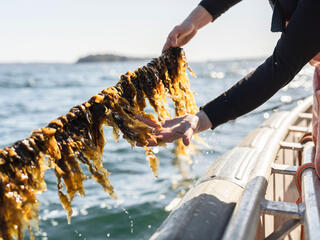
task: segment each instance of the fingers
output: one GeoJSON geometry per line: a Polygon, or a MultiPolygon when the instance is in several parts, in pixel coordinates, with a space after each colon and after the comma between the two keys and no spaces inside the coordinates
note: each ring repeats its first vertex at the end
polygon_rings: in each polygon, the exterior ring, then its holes
{"type": "MultiPolygon", "coordinates": [[[[182,138],[184,146],[185,145],[186,146],[190,145],[191,140],[193,135],[193,130],[190,128],[189,127],[186,131],[172,130],[172,129],[156,131],[152,137],[149,137],[145,140],[147,140],[147,146],[150,147],[159,145],[160,143],[164,143],[173,142],[181,138],[182,138]]],[[[135,145],[141,147],[144,146],[144,145],[140,143],[138,143],[135,145]]]]}
{"type": "MultiPolygon", "coordinates": [[[[157,139],[152,138],[148,138],[147,141],[148,142],[147,145],[149,147],[155,146],[159,145],[159,141],[155,140],[157,139]]],[[[141,147],[146,146],[142,144],[137,142],[136,145],[136,146],[141,147]]]]}
{"type": "Polygon", "coordinates": [[[162,50],[163,53],[165,51],[172,47],[177,47],[178,43],[177,45],[177,38],[176,36],[172,37],[169,36],[167,39],[165,44],[162,50]]]}
{"type": "Polygon", "coordinates": [[[160,136],[158,135],[159,131],[159,130],[152,128],[151,130],[149,127],[149,134],[147,134],[145,140],[147,141],[143,143],[139,142],[136,143],[136,146],[140,147],[145,146],[156,146],[160,144],[161,144],[160,136]]]}
{"type": "Polygon", "coordinates": [[[181,47],[186,44],[194,37],[197,32],[197,29],[194,28],[193,24],[190,24],[190,22],[185,22],[180,25],[177,25],[170,33],[163,48],[163,52],[167,50],[171,47],[181,47]]]}
{"type": "Polygon", "coordinates": [[[185,117],[186,116],[182,116],[178,117],[175,117],[171,119],[168,119],[161,121],[161,124],[163,128],[170,128],[180,124],[183,120],[185,117]]]}
{"type": "MultiPolygon", "coordinates": [[[[183,143],[187,146],[190,145],[191,140],[194,133],[191,120],[190,115],[187,115],[166,120],[159,122],[146,117],[142,115],[136,115],[136,118],[150,127],[148,136],[146,136],[147,146],[155,146],[161,143],[172,142],[178,139],[182,138],[183,143]]],[[[141,144],[137,143],[137,146],[142,146],[146,144],[141,144]]]]}
{"type": "Polygon", "coordinates": [[[136,115],[135,118],[149,126],[153,128],[160,128],[162,127],[160,123],[159,122],[146,117],[140,114],[138,115],[136,115]]]}
{"type": "Polygon", "coordinates": [[[178,39],[180,32],[180,27],[178,26],[176,26],[170,33],[168,36],[165,44],[162,51],[163,52],[167,50],[171,47],[179,47],[178,44],[178,39]]]}
{"type": "MultiPolygon", "coordinates": [[[[135,116],[136,119],[142,122],[148,126],[152,128],[149,129],[149,131],[151,135],[148,135],[146,139],[147,141],[147,146],[155,146],[159,144],[157,133],[162,127],[160,122],[157,121],[144,116],[140,114],[139,114],[135,116]]],[[[136,147],[137,146],[141,147],[145,145],[141,143],[140,143],[136,143],[136,147]]]]}
{"type": "MultiPolygon", "coordinates": [[[[172,128],[169,128],[161,130],[156,134],[158,139],[164,142],[172,142],[184,137],[184,135],[186,132],[188,128],[184,125],[180,125],[172,128]]],[[[189,137],[189,132],[188,135],[189,137]]]]}
{"type": "MultiPolygon", "coordinates": [[[[147,142],[147,146],[151,147],[152,146],[156,146],[162,143],[172,142],[184,136],[184,132],[176,131],[171,130],[173,129],[166,129],[164,130],[160,130],[150,131],[152,135],[153,136],[149,136],[146,138],[147,142]]],[[[137,146],[141,147],[145,145],[141,143],[140,143],[136,143],[136,147],[137,146]]]]}

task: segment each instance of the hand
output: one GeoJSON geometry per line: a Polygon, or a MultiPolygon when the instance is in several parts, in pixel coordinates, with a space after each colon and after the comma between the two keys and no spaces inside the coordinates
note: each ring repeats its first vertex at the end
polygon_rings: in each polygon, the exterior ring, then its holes
{"type": "MultiPolygon", "coordinates": [[[[206,114],[202,110],[195,115],[188,114],[180,117],[177,117],[159,122],[152,120],[141,115],[137,115],[136,118],[144,123],[150,127],[151,127],[150,131],[156,138],[148,138],[148,146],[155,146],[161,144],[161,143],[172,142],[178,139],[182,138],[184,145],[188,146],[189,145],[193,135],[197,133],[205,130],[211,128],[211,123],[209,119],[206,114]]],[[[142,145],[137,144],[138,147],[142,145]]]]}
{"type": "Polygon", "coordinates": [[[172,47],[181,47],[188,43],[193,37],[197,32],[197,30],[193,24],[185,21],[185,22],[180,25],[178,25],[172,30],[168,36],[165,44],[162,51],[164,52],[165,51],[172,47]]]}
{"type": "Polygon", "coordinates": [[[163,48],[163,52],[167,50],[171,47],[181,47],[189,42],[195,35],[199,29],[206,25],[213,20],[213,19],[209,12],[204,8],[201,6],[197,6],[191,13],[183,22],[182,24],[178,25],[172,30],[168,36],[165,44],[163,48]]]}

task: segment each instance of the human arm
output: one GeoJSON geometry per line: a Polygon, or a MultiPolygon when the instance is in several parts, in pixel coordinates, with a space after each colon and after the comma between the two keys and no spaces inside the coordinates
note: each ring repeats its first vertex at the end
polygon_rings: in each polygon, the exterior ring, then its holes
{"type": "Polygon", "coordinates": [[[320,32],[315,29],[314,22],[320,22],[320,2],[316,0],[304,0],[299,3],[285,31],[278,42],[272,55],[261,65],[254,71],[237,83],[231,88],[212,101],[205,105],[201,110],[205,111],[212,122],[212,128],[238,117],[258,107],[271,97],[281,88],[291,81],[304,65],[320,51],[320,32]]]}

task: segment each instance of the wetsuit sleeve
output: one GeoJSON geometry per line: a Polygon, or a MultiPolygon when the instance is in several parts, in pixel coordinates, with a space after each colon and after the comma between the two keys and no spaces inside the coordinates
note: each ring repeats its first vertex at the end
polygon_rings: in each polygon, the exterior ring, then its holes
{"type": "Polygon", "coordinates": [[[281,36],[275,48],[272,56],[271,56],[253,72],[245,77],[224,93],[201,108],[208,116],[212,123],[212,130],[219,125],[236,118],[256,108],[262,104],[275,94],[278,90],[290,82],[306,63],[316,55],[320,50],[320,32],[314,23],[320,23],[320,0],[302,0],[299,3],[285,31],[281,36]]]}
{"type": "Polygon", "coordinates": [[[210,14],[213,18],[214,21],[217,17],[218,17],[225,12],[234,5],[241,1],[242,0],[202,0],[199,5],[200,5],[206,9],[210,14]]]}

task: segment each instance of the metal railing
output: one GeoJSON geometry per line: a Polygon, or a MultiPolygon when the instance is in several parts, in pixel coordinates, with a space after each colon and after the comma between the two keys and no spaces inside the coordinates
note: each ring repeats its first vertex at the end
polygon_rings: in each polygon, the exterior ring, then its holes
{"type": "MultiPolygon", "coordinates": [[[[261,214],[278,215],[282,215],[290,218],[286,221],[277,229],[264,239],[269,240],[281,239],[295,228],[301,224],[304,224],[304,229],[305,239],[316,240],[320,240],[320,181],[314,169],[307,169],[302,173],[303,193],[303,203],[297,204],[289,202],[281,202],[266,200],[264,197],[267,184],[266,178],[258,177],[251,180],[246,187],[240,200],[237,205],[223,237],[224,240],[228,240],[232,239],[243,240],[254,239],[258,228],[259,218],[261,214]]],[[[305,144],[303,151],[303,163],[313,163],[314,149],[312,141],[305,144]]],[[[291,174],[291,172],[280,171],[276,171],[276,173],[285,174],[291,174]]]]}

